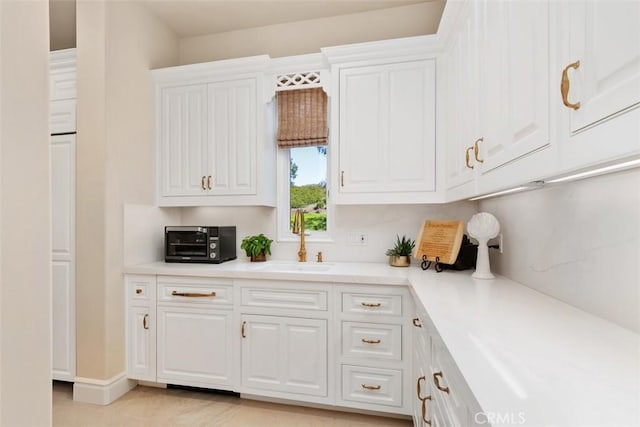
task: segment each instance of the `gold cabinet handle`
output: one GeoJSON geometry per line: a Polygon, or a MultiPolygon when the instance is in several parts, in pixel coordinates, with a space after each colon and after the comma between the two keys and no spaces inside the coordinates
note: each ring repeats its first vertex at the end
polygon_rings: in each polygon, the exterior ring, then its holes
{"type": "Polygon", "coordinates": [[[361,384],[361,386],[363,389],[370,390],[380,390],[381,388],[381,386],[379,385],[372,386],[372,385],[361,384]]]}
{"type": "Polygon", "coordinates": [[[340,182],[340,186],[343,187],[344,187],[344,171],[341,171],[340,182]]]}
{"type": "Polygon", "coordinates": [[[579,109],[581,105],[580,102],[573,103],[569,102],[568,97],[569,92],[570,88],[570,81],[568,75],[568,71],[571,67],[573,70],[578,69],[580,65],[580,60],[570,64],[565,67],[562,73],[561,86],[561,92],[563,104],[567,107],[575,110],[579,109]]]}
{"type": "Polygon", "coordinates": [[[374,307],[379,307],[382,305],[379,303],[371,303],[361,302],[361,305],[365,307],[371,307],[376,308],[374,307]]]}
{"type": "Polygon", "coordinates": [[[481,159],[479,157],[479,143],[482,142],[483,142],[483,137],[481,137],[474,142],[474,146],[473,147],[475,160],[480,163],[482,163],[485,161],[481,159]]]}
{"type": "Polygon", "coordinates": [[[244,321],[242,322],[241,331],[241,336],[242,338],[246,338],[245,329],[246,325],[246,321],[244,321]]]}
{"type": "Polygon", "coordinates": [[[143,327],[146,331],[147,330],[149,329],[149,325],[148,321],[149,317],[149,314],[145,314],[143,318],[143,327]]]}
{"type": "Polygon", "coordinates": [[[427,419],[427,415],[426,402],[431,400],[432,399],[430,395],[421,400],[422,402],[422,407],[421,411],[422,417],[424,423],[430,426],[432,421],[427,419]]]}
{"type": "Polygon", "coordinates": [[[474,166],[469,164],[470,160],[470,156],[469,152],[473,149],[473,147],[469,147],[466,149],[465,158],[466,167],[470,169],[474,169],[474,166]]]}
{"type": "Polygon", "coordinates": [[[207,178],[207,188],[210,190],[212,190],[212,177],[210,174],[207,178]]]}
{"type": "Polygon", "coordinates": [[[450,391],[448,387],[445,387],[441,386],[439,380],[443,377],[443,373],[440,371],[441,372],[434,373],[433,376],[433,380],[436,387],[440,390],[448,394],[449,394],[450,391]]]}
{"type": "Polygon", "coordinates": [[[216,292],[204,293],[184,292],[172,291],[171,295],[174,296],[188,297],[192,298],[207,297],[214,297],[216,296],[216,292]]]}
{"type": "Polygon", "coordinates": [[[363,341],[361,342],[368,344],[378,344],[382,341],[378,339],[366,339],[364,338],[360,340],[363,341]]]}
{"type": "Polygon", "coordinates": [[[412,319],[412,322],[415,327],[422,328],[422,325],[418,317],[412,319]]]}
{"type": "Polygon", "coordinates": [[[423,400],[427,398],[425,398],[421,397],[421,388],[422,390],[421,382],[425,380],[427,378],[424,376],[420,376],[417,380],[416,386],[417,396],[419,400],[423,400]]]}
{"type": "Polygon", "coordinates": [[[205,180],[206,180],[206,176],[202,176],[201,179],[201,189],[204,191],[206,191],[205,180]]]}
{"type": "Polygon", "coordinates": [[[136,295],[137,294],[138,295],[142,293],[142,289],[138,288],[135,290],[136,295]]]}

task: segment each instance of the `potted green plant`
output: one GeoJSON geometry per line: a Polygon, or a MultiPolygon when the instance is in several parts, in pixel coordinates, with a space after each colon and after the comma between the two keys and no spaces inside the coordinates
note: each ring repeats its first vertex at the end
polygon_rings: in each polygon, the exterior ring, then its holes
{"type": "Polygon", "coordinates": [[[243,249],[252,262],[261,262],[266,261],[266,255],[271,255],[270,247],[273,241],[261,233],[260,235],[246,236],[241,243],[241,249],[243,249]]]}
{"type": "Polygon", "coordinates": [[[410,264],[410,260],[411,254],[415,246],[415,240],[412,240],[403,235],[401,239],[397,234],[397,239],[394,247],[387,250],[385,255],[389,256],[389,261],[391,266],[400,267],[408,267],[410,264]]]}

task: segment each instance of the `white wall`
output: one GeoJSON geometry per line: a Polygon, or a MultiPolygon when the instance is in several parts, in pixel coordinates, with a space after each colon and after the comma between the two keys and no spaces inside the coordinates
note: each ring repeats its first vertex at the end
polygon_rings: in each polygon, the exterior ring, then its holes
{"type": "Polygon", "coordinates": [[[106,380],[121,374],[125,368],[124,318],[124,289],[122,283],[122,269],[124,264],[123,207],[125,203],[153,204],[153,169],[154,165],[152,93],[150,69],[176,65],[178,60],[178,42],[176,36],[141,4],[133,1],[96,1],[77,2],[78,111],[77,198],[77,375],[84,378],[106,380]]]}
{"type": "Polygon", "coordinates": [[[50,196],[49,177],[50,173],[49,152],[49,63],[48,2],[0,1],[0,426],[46,426],[51,424],[51,349],[50,196]]]}
{"type": "Polygon", "coordinates": [[[640,170],[636,169],[514,195],[506,196],[480,202],[480,210],[494,214],[500,222],[504,238],[505,253],[500,255],[492,251],[492,269],[500,274],[627,328],[640,332],[640,170]]]}
{"type": "Polygon", "coordinates": [[[323,47],[422,35],[436,33],[444,5],[444,1],[430,1],[411,5],[353,14],[288,23],[182,39],[180,41],[180,64],[188,64],[264,54],[274,57],[288,56],[319,52],[323,47]]]}

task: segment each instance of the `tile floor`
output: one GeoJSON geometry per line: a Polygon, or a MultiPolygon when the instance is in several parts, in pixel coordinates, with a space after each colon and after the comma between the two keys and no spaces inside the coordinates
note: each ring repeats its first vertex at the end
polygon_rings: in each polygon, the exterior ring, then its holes
{"type": "Polygon", "coordinates": [[[72,384],[54,381],[53,390],[53,427],[150,427],[173,426],[203,427],[207,426],[244,427],[264,427],[268,426],[281,427],[309,427],[332,426],[348,427],[371,426],[408,427],[412,425],[412,421],[382,417],[367,416],[358,414],[260,402],[226,395],[179,389],[161,389],[139,386],[109,406],[103,406],[74,402],[72,398],[72,384]]]}

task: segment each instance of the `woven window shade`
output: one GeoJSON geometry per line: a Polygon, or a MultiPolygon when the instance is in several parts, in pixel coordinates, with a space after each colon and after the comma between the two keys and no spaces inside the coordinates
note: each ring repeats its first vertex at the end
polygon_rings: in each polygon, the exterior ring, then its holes
{"type": "Polygon", "coordinates": [[[280,148],[288,148],[319,145],[326,145],[328,136],[327,119],[327,97],[322,88],[311,88],[277,92],[278,115],[277,143],[280,148]]]}

